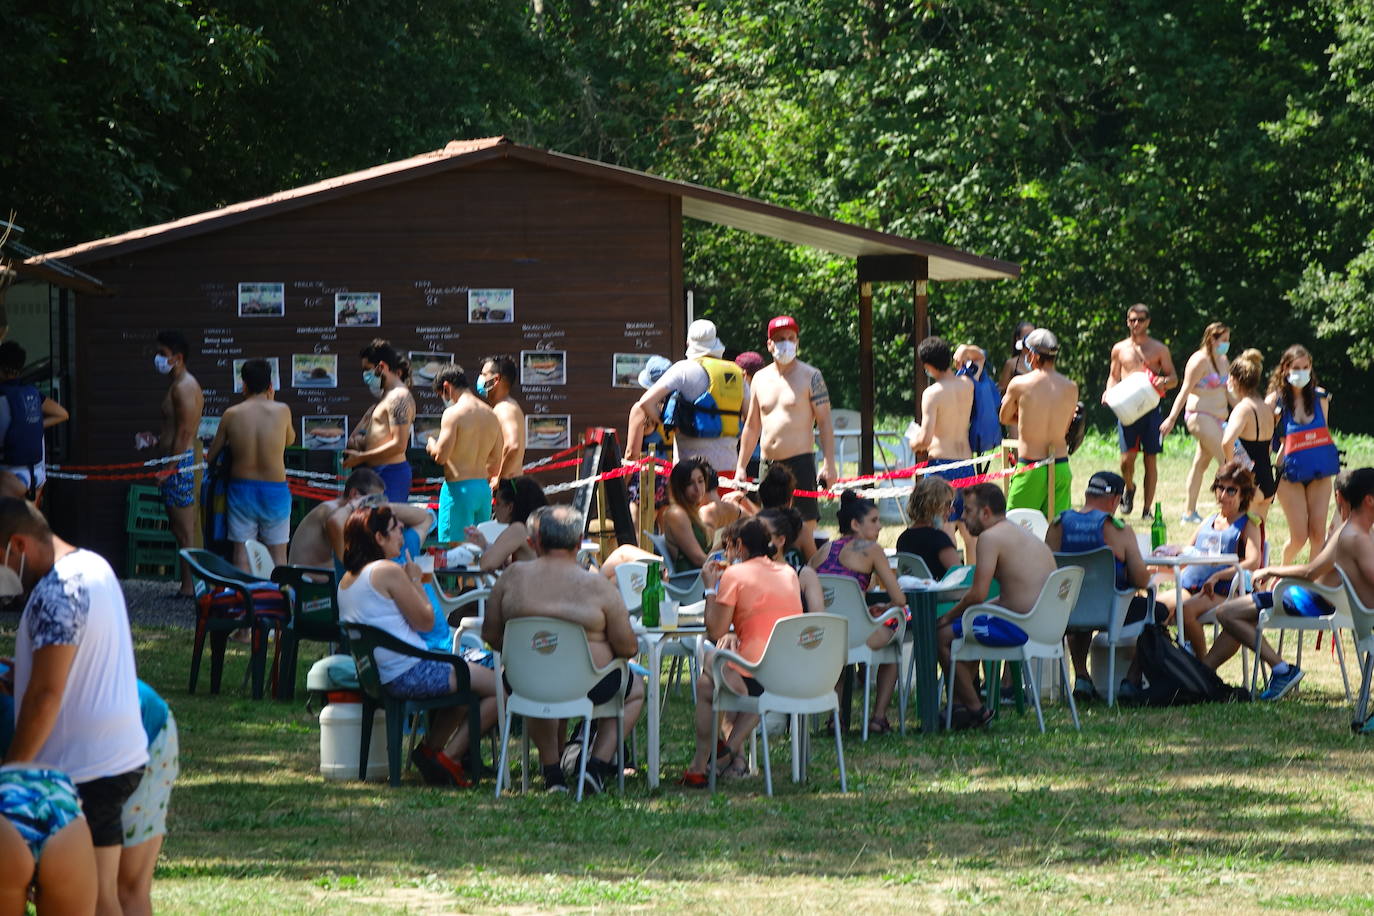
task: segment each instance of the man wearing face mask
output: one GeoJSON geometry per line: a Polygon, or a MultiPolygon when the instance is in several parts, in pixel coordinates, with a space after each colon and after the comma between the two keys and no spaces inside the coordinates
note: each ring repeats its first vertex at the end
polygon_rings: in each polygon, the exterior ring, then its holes
{"type": "MultiPolygon", "coordinates": [[[[768,324],[768,350],[775,360],[754,375],[736,469],[736,479],[747,479],[746,464],[755,444],[761,442],[762,462],[760,469],[764,475],[773,464],[785,464],[792,472],[800,490],[817,490],[838,479],[828,389],[820,371],[797,358],[799,331],[796,321],[791,316],[776,316],[768,324]],[[813,429],[818,430],[824,463],[822,471],[818,476],[815,465],[813,429]]],[[[803,532],[797,543],[808,556],[815,551],[814,533],[820,514],[815,497],[797,497],[793,503],[804,519],[803,532]]]]}
{"type": "Polygon", "coordinates": [[[366,466],[376,471],[385,482],[387,499],[391,502],[406,502],[410,494],[412,472],[406,456],[416,411],[414,400],[406,385],[409,378],[409,364],[385,339],[375,339],[360,351],[363,379],[373,396],[379,399],[364,415],[344,451],[343,468],[366,466]]]}
{"type": "Polygon", "coordinates": [[[439,436],[428,441],[426,448],[431,457],[444,469],[445,482],[440,492],[438,538],[442,542],[462,540],[466,527],[491,519],[492,490],[489,481],[499,475],[504,440],[501,425],[494,410],[471,390],[461,366],[451,363],[439,371],[434,380],[434,390],[444,401],[446,408],[443,414],[439,436]]]}
{"type": "Polygon", "coordinates": [[[276,565],[286,564],[290,529],[291,495],[286,480],[283,451],[296,440],[290,408],[274,399],[271,366],[263,358],[245,361],[240,373],[244,387],[244,401],[225,410],[209,452],[211,462],[226,445],[230,451],[231,474],[227,494],[228,536],[233,543],[233,561],[240,569],[249,570],[246,541],[257,540],[266,545],[276,565]]]}
{"type": "MultiPolygon", "coordinates": [[[[158,372],[169,377],[170,383],[161,405],[162,425],[156,441],[159,456],[180,456],[174,466],[168,465],[168,473],[161,479],[160,489],[172,532],[180,549],[196,546],[197,497],[193,467],[196,462],[197,437],[204,401],[201,385],[185,366],[190,346],[183,334],[174,330],[165,330],[157,335],[157,353],[153,360],[158,372]]],[[[189,567],[182,561],[180,595],[194,598],[194,586],[189,567]]]]}
{"type": "Polygon", "coordinates": [[[503,445],[499,478],[514,478],[523,474],[523,459],[526,446],[526,434],[524,413],[517,401],[511,395],[511,391],[517,380],[516,364],[510,357],[493,355],[483,359],[481,372],[476,383],[476,394],[487,402],[495,412],[502,429],[503,445]]]}
{"type": "Polygon", "coordinates": [[[93,842],[98,889],[97,914],[121,913],[117,881],[122,848],[124,803],[138,785],[148,759],[146,735],[142,727],[131,635],[122,589],[109,564],[97,554],[74,547],[54,535],[40,511],[23,500],[0,499],[0,540],[5,546],[0,574],[0,596],[30,595],[18,624],[15,648],[16,727],[4,764],[35,764],[67,774],[76,787],[93,842]]]}

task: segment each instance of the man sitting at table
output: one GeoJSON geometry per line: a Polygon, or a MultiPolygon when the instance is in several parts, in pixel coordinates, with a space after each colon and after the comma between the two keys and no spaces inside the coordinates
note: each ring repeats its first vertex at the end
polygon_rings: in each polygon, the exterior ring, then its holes
{"type": "Polygon", "coordinates": [[[974,682],[975,663],[961,663],[951,672],[951,646],[954,639],[967,635],[988,646],[1011,646],[1024,643],[1028,637],[1017,626],[998,621],[985,633],[963,634],[962,617],[965,609],[986,601],[993,579],[999,583],[1001,591],[995,603],[1011,612],[1024,615],[1031,611],[1045,583],[1057,567],[1048,546],[1020,526],[1006,521],[1006,499],[1001,489],[994,484],[982,483],[964,489],[964,520],[971,534],[979,539],[973,583],[964,596],[952,609],[937,620],[940,662],[947,677],[954,677],[957,702],[951,720],[954,728],[984,727],[992,720],[993,711],[983,706],[974,682]]]}
{"type": "MultiPolygon", "coordinates": [[[[1054,552],[1083,552],[1106,546],[1111,548],[1115,561],[1115,586],[1118,591],[1146,588],[1149,572],[1141,556],[1134,532],[1114,514],[1119,509],[1125,489],[1124,478],[1110,471],[1100,471],[1092,475],[1085,490],[1083,510],[1064,510],[1050,525],[1045,538],[1047,544],[1054,552]]],[[[1088,658],[1092,635],[1090,631],[1076,631],[1067,635],[1075,676],[1074,693],[1075,699],[1094,699],[1097,695],[1089,673],[1088,658]]],[[[1126,621],[1133,622],[1131,614],[1137,607],[1133,604],[1126,621]]],[[[1143,617],[1144,609],[1142,605],[1139,610],[1143,617]]]]}
{"type": "MultiPolygon", "coordinates": [[[[581,568],[575,560],[585,526],[582,514],[568,505],[538,507],[531,515],[537,559],[510,565],[501,575],[488,600],[482,628],[482,638],[498,652],[502,647],[506,620],[532,616],[550,617],[578,624],[585,629],[594,665],[603,666],[616,658],[633,658],[640,650],[627,611],[616,587],[601,575],[581,568]]],[[[560,762],[559,720],[527,719],[527,727],[537,749],[548,792],[569,791],[560,762]]],[[[585,791],[599,792],[607,780],[614,777],[617,769],[610,761],[616,750],[614,719],[599,719],[587,767],[585,791]]],[[[587,694],[594,703],[601,704],[623,690],[625,698],[625,730],[632,732],[643,705],[644,689],[640,679],[632,676],[628,684],[621,683],[621,672],[613,672],[587,694]]]]}
{"type": "MultiPolygon", "coordinates": [[[[1337,587],[1341,586],[1337,565],[1346,570],[1353,583],[1369,583],[1361,563],[1362,545],[1366,564],[1374,560],[1374,554],[1370,553],[1369,523],[1374,517],[1374,469],[1364,468],[1345,471],[1336,478],[1335,489],[1338,517],[1334,519],[1325,544],[1316,557],[1305,564],[1265,567],[1254,572],[1255,586],[1274,585],[1280,578],[1295,578],[1337,587]]],[[[1202,661],[1215,671],[1242,647],[1254,648],[1259,610],[1274,608],[1273,591],[1257,590],[1251,594],[1228,600],[1218,607],[1216,617],[1223,630],[1202,661]]],[[[1305,675],[1301,668],[1285,662],[1264,639],[1260,648],[1262,658],[1271,668],[1270,684],[1256,699],[1267,701],[1278,700],[1287,694],[1305,675]]],[[[1325,597],[1309,589],[1299,587],[1286,591],[1283,600],[1283,611],[1290,616],[1322,616],[1332,613],[1333,607],[1325,597]]],[[[1365,588],[1366,597],[1374,597],[1374,589],[1365,588]]]]}

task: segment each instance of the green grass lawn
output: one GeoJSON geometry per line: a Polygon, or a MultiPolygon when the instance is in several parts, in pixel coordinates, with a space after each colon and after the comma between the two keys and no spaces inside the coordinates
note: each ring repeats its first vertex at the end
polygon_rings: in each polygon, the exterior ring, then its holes
{"type": "MultiPolygon", "coordinates": [[[[423,788],[411,772],[402,787],[325,781],[318,775],[318,725],[299,705],[249,701],[238,688],[245,657],[232,643],[222,696],[185,693],[191,635],[183,630],[139,628],[135,634],[140,673],[168,698],[180,724],[183,766],[153,896],[158,912],[447,912],[662,909],[700,912],[815,911],[1066,912],[1206,911],[1374,912],[1369,879],[1374,856],[1374,745],[1351,735],[1338,670],[1326,644],[1317,652],[1308,640],[1302,691],[1280,703],[1151,710],[1084,707],[1082,733],[1074,733],[1064,706],[1047,707],[1048,735],[1039,735],[1033,715],[1005,709],[987,733],[846,740],[851,794],[839,794],[833,751],[818,739],[809,784],[788,783],[786,747],[775,747],[776,798],[764,797],[760,777],[725,784],[716,796],[673,785],[692,751],[687,696],[675,693],[666,707],[664,789],[651,796],[640,776],[629,781],[626,794],[575,801],[538,794],[492,799],[490,780],[471,793],[423,788]]],[[[1187,458],[1182,437],[1171,437],[1163,463],[1164,503],[1174,533],[1187,458]]],[[[1115,462],[1115,445],[1094,439],[1073,459],[1076,482],[1115,462]]],[[[1368,439],[1348,459],[1371,463],[1368,439]]],[[[1241,680],[1237,662],[1221,672],[1232,683],[1241,680]]],[[[12,632],[4,632],[0,652],[12,650],[12,632]]]]}

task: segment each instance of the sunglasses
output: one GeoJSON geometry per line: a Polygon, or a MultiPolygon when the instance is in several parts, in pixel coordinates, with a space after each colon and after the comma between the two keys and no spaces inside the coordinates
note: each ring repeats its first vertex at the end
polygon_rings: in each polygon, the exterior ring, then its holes
{"type": "Polygon", "coordinates": [[[1239,495],[1241,491],[1237,486],[1225,486],[1217,484],[1212,487],[1213,491],[1219,494],[1226,495],[1239,495]]]}
{"type": "Polygon", "coordinates": [[[1149,319],[1147,318],[1136,317],[1132,317],[1127,319],[1127,323],[1129,324],[1148,323],[1149,319]]]}

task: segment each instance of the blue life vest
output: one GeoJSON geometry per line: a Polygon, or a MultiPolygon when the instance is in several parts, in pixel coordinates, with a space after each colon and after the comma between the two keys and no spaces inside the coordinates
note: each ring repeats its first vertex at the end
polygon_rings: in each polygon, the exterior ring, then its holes
{"type": "MultiPolygon", "coordinates": [[[[1215,513],[1205,520],[1194,539],[1194,544],[1208,554],[1227,553],[1238,553],[1242,535],[1249,521],[1249,515],[1243,513],[1232,523],[1223,530],[1214,529],[1214,524],[1219,515],[1215,513]]],[[[1199,591],[1207,579],[1214,574],[1228,568],[1224,566],[1195,566],[1183,567],[1180,576],[1180,584],[1191,593],[1199,591]]]]}
{"type": "Polygon", "coordinates": [[[0,383],[0,388],[8,402],[10,421],[3,438],[3,464],[12,466],[33,467],[43,462],[43,446],[44,438],[42,405],[44,396],[33,386],[14,382],[0,383]]]}
{"type": "Polygon", "coordinates": [[[1002,439],[1002,428],[999,418],[1001,393],[983,365],[980,372],[979,365],[971,361],[956,371],[956,375],[969,378],[973,382],[974,394],[969,423],[969,444],[975,455],[998,447],[1002,439]]]}
{"type": "Polygon", "coordinates": [[[1340,469],[1339,453],[1331,438],[1324,416],[1322,401],[1327,395],[1325,391],[1318,390],[1314,399],[1312,420],[1304,424],[1298,423],[1291,414],[1284,408],[1279,425],[1283,438],[1283,478],[1296,483],[1305,483],[1337,474],[1340,469]]]}
{"type": "MultiPolygon", "coordinates": [[[[1060,551],[1065,552],[1085,552],[1105,546],[1102,530],[1103,524],[1111,520],[1115,523],[1120,524],[1110,514],[1100,509],[1082,510],[1070,510],[1062,511],[1058,518],[1062,531],[1060,551]]],[[[1124,590],[1130,587],[1125,564],[1119,559],[1115,559],[1116,583],[1117,590],[1124,590]]]]}

